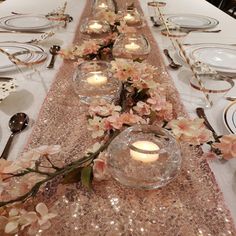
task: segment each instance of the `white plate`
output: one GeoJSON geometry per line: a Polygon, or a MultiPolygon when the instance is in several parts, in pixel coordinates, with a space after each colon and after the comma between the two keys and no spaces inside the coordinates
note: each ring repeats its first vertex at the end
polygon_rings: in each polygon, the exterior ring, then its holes
{"type": "MultiPolygon", "coordinates": [[[[212,44],[205,43],[201,44],[198,44],[190,46],[184,46],[186,54],[191,60],[195,61],[199,61],[208,65],[214,69],[218,72],[228,73],[235,74],[236,72],[236,47],[228,45],[220,44],[212,44]]],[[[184,61],[185,61],[181,52],[179,51],[178,56],[184,61]]]]}
{"type": "Polygon", "coordinates": [[[177,25],[183,28],[194,29],[202,29],[211,28],[215,27],[219,23],[216,19],[205,16],[190,14],[175,14],[171,15],[167,15],[167,19],[168,21],[177,25]]]}
{"type": "Polygon", "coordinates": [[[215,46],[211,47],[204,47],[193,50],[191,54],[194,59],[202,62],[216,68],[228,69],[232,70],[236,70],[236,48],[230,48],[222,46],[213,47],[215,46]]]}
{"type": "Polygon", "coordinates": [[[228,105],[225,109],[223,115],[223,120],[226,127],[230,133],[236,134],[236,102],[231,103],[229,106],[228,105]]]}
{"type": "MultiPolygon", "coordinates": [[[[35,45],[28,44],[15,42],[0,42],[0,48],[1,48],[7,52],[14,55],[14,54],[18,55],[16,57],[22,61],[28,63],[36,63],[47,58],[47,55],[45,54],[43,49],[35,45]],[[19,55],[16,54],[24,51],[26,53],[19,55]],[[39,52],[37,53],[32,53],[34,52],[39,52]]],[[[0,72],[6,72],[12,70],[16,68],[15,64],[11,62],[7,56],[1,53],[0,56],[0,72]]]]}
{"type": "Polygon", "coordinates": [[[53,27],[57,25],[59,23],[57,22],[48,20],[44,15],[10,15],[12,16],[8,16],[0,18],[0,27],[8,30],[22,31],[20,30],[29,31],[36,31],[45,29],[53,27]]]}

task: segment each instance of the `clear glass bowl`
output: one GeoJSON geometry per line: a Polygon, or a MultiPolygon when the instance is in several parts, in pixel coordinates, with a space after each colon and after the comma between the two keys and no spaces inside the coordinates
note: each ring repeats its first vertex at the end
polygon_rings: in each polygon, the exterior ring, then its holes
{"type": "Polygon", "coordinates": [[[79,65],[73,77],[73,86],[76,93],[80,98],[82,102],[88,104],[98,99],[104,99],[110,102],[117,99],[119,94],[121,85],[117,80],[113,78],[110,72],[110,64],[104,61],[89,61],[83,63],[79,65]]]}
{"type": "Polygon", "coordinates": [[[131,8],[133,9],[128,9],[122,13],[122,17],[124,21],[125,21],[128,26],[133,27],[142,27],[144,23],[142,15],[140,14],[136,8],[131,8]]]}
{"type": "Polygon", "coordinates": [[[95,0],[93,6],[93,12],[95,13],[99,11],[113,11],[113,12],[115,11],[115,7],[114,2],[113,0],[95,0]]]}
{"type": "Polygon", "coordinates": [[[114,44],[112,53],[115,58],[121,58],[137,60],[137,59],[142,60],[140,61],[145,60],[148,56],[150,52],[150,45],[147,39],[144,35],[135,33],[130,33],[126,34],[123,34],[119,35],[114,44]]]}
{"type": "Polygon", "coordinates": [[[182,159],[181,154],[180,147],[176,140],[168,131],[157,126],[141,125],[136,125],[125,130],[118,135],[111,143],[108,148],[108,159],[107,161],[109,170],[112,176],[118,181],[124,185],[135,188],[150,189],[154,189],[159,188],[165,185],[177,176],[181,168],[181,163],[182,159]]]}
{"type": "Polygon", "coordinates": [[[110,26],[108,22],[91,18],[86,18],[82,23],[80,30],[81,33],[88,38],[102,38],[106,36],[111,30],[110,26]]]}

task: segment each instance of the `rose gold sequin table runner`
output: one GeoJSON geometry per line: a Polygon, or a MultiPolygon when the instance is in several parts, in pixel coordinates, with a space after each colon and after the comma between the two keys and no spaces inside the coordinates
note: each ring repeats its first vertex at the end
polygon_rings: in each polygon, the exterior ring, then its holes
{"type": "MultiPolygon", "coordinates": [[[[200,153],[190,147],[183,147],[183,167],[181,173],[173,182],[159,190],[149,191],[144,191],[125,188],[113,180],[101,182],[94,182],[93,191],[89,192],[79,184],[69,185],[60,185],[58,179],[48,183],[43,191],[35,200],[45,202],[52,210],[57,212],[58,216],[52,221],[52,227],[40,235],[92,235],[105,235],[114,236],[119,235],[188,236],[204,235],[211,236],[236,235],[232,220],[223,200],[222,195],[211,172],[207,163],[200,158],[200,153]]],[[[39,118],[34,128],[28,147],[33,148],[45,144],[61,144],[63,152],[59,155],[62,162],[68,163],[75,159],[80,158],[91,143],[91,138],[86,128],[86,106],[81,104],[72,87],[71,80],[74,70],[72,63],[65,61],[60,69],[40,112],[39,118]]],[[[174,105],[176,114],[180,116],[185,114],[181,101],[170,77],[166,71],[160,52],[148,27],[144,27],[141,31],[148,37],[152,49],[148,62],[160,68],[162,81],[167,85],[169,95],[174,105]]],[[[92,0],[89,0],[81,18],[91,15],[92,0]]],[[[74,42],[78,43],[82,39],[78,28],[74,42]]],[[[126,1],[118,0],[118,6],[124,5],[126,1]]]]}

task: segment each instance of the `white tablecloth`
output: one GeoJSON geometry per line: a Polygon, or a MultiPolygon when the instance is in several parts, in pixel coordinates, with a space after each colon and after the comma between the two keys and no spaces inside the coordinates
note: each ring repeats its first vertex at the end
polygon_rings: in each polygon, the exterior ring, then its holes
{"type": "MultiPolygon", "coordinates": [[[[55,68],[51,70],[46,68],[48,61],[42,65],[40,78],[35,72],[32,76],[29,72],[25,72],[25,77],[18,73],[6,74],[8,76],[12,76],[18,80],[18,90],[0,104],[0,153],[1,153],[10,134],[8,127],[8,121],[11,116],[17,112],[25,112],[31,117],[31,125],[29,129],[16,137],[11,151],[9,159],[14,159],[18,157],[22,151],[32,130],[33,123],[37,118],[38,114],[48,90],[62,61],[61,59],[57,58],[55,68]]],[[[221,23],[215,28],[223,30],[218,34],[195,33],[190,33],[184,40],[185,43],[236,43],[236,36],[235,32],[236,26],[236,21],[204,0],[177,0],[179,1],[166,0],[167,6],[163,9],[163,13],[168,14],[184,13],[199,14],[216,18],[221,23]]],[[[236,158],[223,164],[216,161],[209,164],[223,193],[227,206],[231,211],[235,224],[236,222],[236,158]]],[[[15,0],[8,0],[0,4],[0,16],[8,16],[12,11],[26,13],[32,13],[36,14],[40,13],[45,14],[62,5],[64,1],[52,0],[31,1],[23,0],[19,1],[15,0]]],[[[68,24],[68,28],[59,30],[54,37],[42,46],[47,52],[49,47],[54,44],[59,44],[64,48],[71,44],[77,25],[86,2],[86,0],[68,0],[68,4],[67,13],[73,16],[74,21],[68,24]]],[[[210,109],[206,110],[209,121],[219,134],[227,134],[228,132],[223,123],[222,115],[224,108],[229,102],[222,98],[215,106],[210,109]]],[[[183,98],[186,98],[186,94],[194,96],[187,83],[188,79],[191,74],[187,66],[183,66],[179,71],[168,70],[174,81],[177,88],[183,98]]],[[[154,28],[148,19],[148,23],[152,30],[153,35],[157,42],[161,50],[167,47],[174,56],[175,52],[167,38],[161,36],[159,28],[154,28]]],[[[38,36],[36,35],[10,34],[1,34],[1,41],[15,40],[18,41],[26,41],[38,36]]],[[[191,116],[196,116],[195,112],[196,104],[191,103],[184,101],[184,103],[191,116]]],[[[147,0],[140,0],[141,4],[147,20],[148,18],[147,0]]],[[[236,87],[229,92],[236,95],[236,87]]],[[[166,58],[162,56],[166,63],[168,65],[166,58]]]]}

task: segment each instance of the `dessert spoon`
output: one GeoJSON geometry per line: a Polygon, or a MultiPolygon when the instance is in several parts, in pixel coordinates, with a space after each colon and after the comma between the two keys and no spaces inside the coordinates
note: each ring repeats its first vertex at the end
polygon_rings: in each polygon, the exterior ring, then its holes
{"type": "Polygon", "coordinates": [[[17,113],[11,117],[9,121],[9,127],[11,131],[11,134],[4,149],[0,158],[2,158],[6,160],[8,156],[12,141],[16,134],[20,133],[21,132],[28,126],[29,122],[29,116],[24,113],[17,113]]]}

